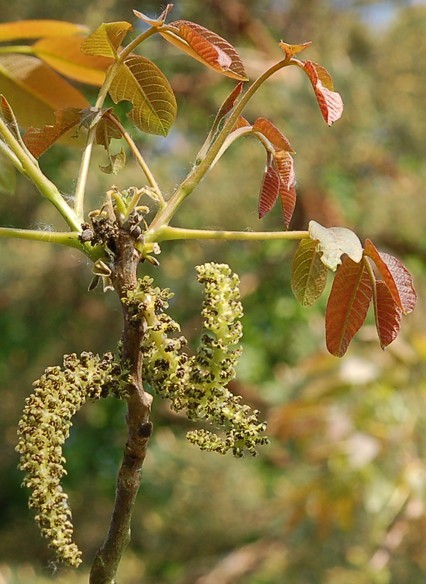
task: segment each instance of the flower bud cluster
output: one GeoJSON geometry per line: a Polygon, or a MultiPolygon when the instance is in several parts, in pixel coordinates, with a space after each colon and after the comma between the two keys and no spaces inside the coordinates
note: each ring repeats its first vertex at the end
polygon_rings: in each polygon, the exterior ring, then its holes
{"type": "Polygon", "coordinates": [[[23,414],[18,427],[19,442],[16,449],[20,454],[20,469],[27,473],[23,484],[33,490],[28,505],[36,510],[36,520],[43,536],[49,540],[49,547],[55,550],[58,559],[76,568],[81,562],[81,553],[72,539],[73,529],[67,495],[63,491],[60,482],[66,471],[64,467],[65,459],[62,453],[62,447],[69,434],[73,416],[87,400],[96,400],[109,394],[109,386],[115,391],[118,366],[114,363],[112,354],[108,353],[101,357],[85,352],[79,358],[74,354],[64,356],[63,368],[58,366],[47,368],[41,378],[34,383],[35,391],[27,398],[23,414]]]}
{"type": "Polygon", "coordinates": [[[253,411],[247,406],[240,403],[240,397],[232,394],[226,385],[235,377],[235,368],[242,350],[237,345],[242,335],[242,306],[239,299],[238,278],[226,264],[207,263],[197,268],[199,282],[204,285],[205,291],[202,313],[204,321],[204,330],[197,353],[191,357],[181,351],[187,342],[184,337],[169,337],[179,332],[179,325],[163,312],[167,307],[167,302],[157,302],[155,292],[145,292],[144,310],[147,326],[142,348],[144,358],[145,378],[159,395],[170,400],[172,408],[177,411],[184,410],[190,420],[205,421],[222,430],[222,436],[206,430],[188,431],[187,438],[202,449],[224,454],[230,450],[238,457],[246,450],[255,456],[257,446],[267,442],[264,432],[267,424],[258,421],[258,411],[253,411]]]}

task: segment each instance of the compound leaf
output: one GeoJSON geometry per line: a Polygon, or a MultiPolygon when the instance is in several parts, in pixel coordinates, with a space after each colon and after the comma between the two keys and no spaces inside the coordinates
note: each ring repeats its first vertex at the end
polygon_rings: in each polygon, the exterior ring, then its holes
{"type": "Polygon", "coordinates": [[[227,41],[215,33],[198,24],[185,20],[173,21],[166,29],[160,31],[163,37],[177,47],[205,65],[222,74],[241,81],[245,81],[248,79],[242,62],[235,48],[227,41]]]}
{"type": "Polygon", "coordinates": [[[327,278],[327,269],[321,261],[316,249],[317,243],[310,239],[302,239],[293,258],[291,280],[291,287],[296,300],[303,306],[307,307],[313,305],[321,295],[325,287],[327,278]]]}
{"type": "Polygon", "coordinates": [[[82,48],[83,52],[89,55],[100,56],[112,58],[116,57],[117,51],[126,35],[132,28],[131,24],[125,21],[118,21],[120,22],[104,23],[84,40],[82,44],[82,48]]]}
{"type": "Polygon", "coordinates": [[[345,257],[335,276],[326,309],[326,342],[329,352],[335,356],[340,357],[344,355],[350,342],[365,320],[372,297],[373,289],[369,273],[364,262],[355,262],[349,257],[345,257]]]}
{"type": "Polygon", "coordinates": [[[319,107],[324,119],[328,125],[331,125],[340,118],[343,112],[343,102],[340,94],[334,91],[333,82],[329,72],[323,67],[311,61],[305,61],[303,66],[304,70],[312,84],[319,107]]]}
{"type": "Polygon", "coordinates": [[[145,132],[165,136],[174,122],[177,110],[176,99],[168,81],[159,68],[147,58],[137,55],[131,55],[120,65],[109,90],[111,97],[115,103],[125,100],[130,101],[133,107],[128,116],[138,128],[145,132]]]}
{"type": "Polygon", "coordinates": [[[365,254],[373,260],[382,278],[389,290],[395,302],[402,310],[404,314],[410,313],[414,308],[416,303],[417,297],[413,284],[411,275],[402,263],[395,257],[383,252],[379,252],[370,239],[365,240],[365,254]]]}

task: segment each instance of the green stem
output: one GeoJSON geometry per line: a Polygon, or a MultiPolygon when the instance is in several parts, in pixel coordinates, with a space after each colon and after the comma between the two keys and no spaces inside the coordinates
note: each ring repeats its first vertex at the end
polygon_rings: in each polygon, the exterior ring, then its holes
{"type": "Polygon", "coordinates": [[[249,87],[247,91],[236,105],[231,115],[213,143],[204,159],[198,165],[194,167],[188,175],[175,191],[169,201],[165,209],[159,212],[151,224],[150,229],[156,230],[160,227],[168,224],[186,197],[190,195],[207,173],[225,141],[232,130],[238,118],[249,101],[266,80],[277,71],[291,64],[289,59],[284,59],[274,65],[264,73],[249,87]]]}
{"type": "Polygon", "coordinates": [[[61,195],[55,184],[44,175],[39,166],[24,149],[3,120],[0,116],[0,133],[8,147],[1,150],[6,155],[18,170],[32,181],[42,195],[46,197],[59,211],[73,231],[81,232],[81,224],[73,210],[66,202],[61,195]]]}
{"type": "MultiPolygon", "coordinates": [[[[90,164],[96,133],[96,123],[89,130],[84,151],[82,156],[75,193],[75,211],[78,217],[83,221],[84,215],[84,200],[90,164]]],[[[113,80],[116,75],[119,68],[125,59],[138,45],[158,31],[157,27],[153,27],[138,36],[118,54],[116,59],[107,72],[105,79],[101,87],[94,107],[98,109],[102,108],[113,80]]]]}
{"type": "Polygon", "coordinates": [[[253,241],[260,240],[264,241],[271,240],[300,240],[310,238],[309,231],[279,231],[267,232],[245,231],[238,231],[204,230],[180,228],[167,226],[163,226],[150,235],[147,233],[145,239],[145,243],[158,242],[172,240],[185,240],[200,239],[223,240],[253,241]]]}

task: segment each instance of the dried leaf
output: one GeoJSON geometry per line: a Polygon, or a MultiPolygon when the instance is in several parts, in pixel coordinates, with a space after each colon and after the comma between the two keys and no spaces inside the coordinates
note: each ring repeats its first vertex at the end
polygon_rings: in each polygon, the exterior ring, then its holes
{"type": "Polygon", "coordinates": [[[396,258],[386,253],[378,251],[370,239],[365,240],[365,254],[373,260],[379,272],[390,292],[394,300],[402,310],[404,314],[410,313],[414,308],[416,303],[417,297],[413,284],[411,275],[402,263],[396,258]]]}
{"type": "Polygon", "coordinates": [[[300,304],[305,307],[313,305],[321,295],[325,287],[327,278],[327,269],[321,261],[316,249],[317,243],[310,239],[303,239],[300,243],[293,259],[291,281],[291,286],[293,293],[300,304]]]}
{"type": "Polygon", "coordinates": [[[28,39],[45,37],[50,36],[64,36],[80,34],[87,32],[87,27],[63,21],[55,20],[21,20],[21,21],[2,23],[0,25],[0,42],[11,41],[22,39],[28,39]]]}
{"type": "Polygon", "coordinates": [[[37,58],[27,55],[15,54],[11,55],[0,55],[0,92],[8,96],[9,101],[21,126],[25,127],[52,123],[55,111],[69,107],[84,109],[89,105],[85,97],[76,89],[37,58]]]}
{"type": "Polygon", "coordinates": [[[117,51],[128,32],[132,29],[132,25],[125,21],[118,21],[120,22],[104,23],[84,40],[81,46],[83,52],[89,55],[100,56],[112,58],[115,58],[117,51]]]}
{"type": "Polygon", "coordinates": [[[273,156],[269,156],[266,167],[259,196],[258,211],[260,219],[271,210],[279,194],[280,182],[279,175],[272,164],[273,160],[273,156]]]}
{"type": "Polygon", "coordinates": [[[110,118],[113,114],[108,110],[107,110],[108,116],[104,115],[102,117],[99,121],[96,126],[96,143],[104,147],[108,151],[111,139],[119,139],[123,136],[120,131],[110,118]]]}
{"type": "Polygon", "coordinates": [[[164,10],[161,14],[157,19],[152,19],[137,10],[133,10],[133,12],[137,18],[141,19],[144,22],[150,26],[155,27],[159,27],[163,25],[168,15],[171,11],[174,5],[172,4],[168,4],[164,10]]]}
{"type": "Polygon", "coordinates": [[[126,159],[125,151],[122,148],[118,153],[114,154],[110,154],[109,157],[110,162],[107,166],[103,166],[99,165],[101,171],[107,174],[112,174],[116,175],[121,170],[122,170],[125,165],[126,159]]]}
{"type": "Polygon", "coordinates": [[[395,302],[391,293],[384,281],[376,281],[375,308],[375,312],[376,326],[380,342],[382,349],[386,348],[397,336],[399,332],[402,314],[402,310],[399,305],[395,302]]]}
{"type": "Polygon", "coordinates": [[[128,116],[139,129],[148,133],[161,135],[165,136],[174,122],[177,111],[176,99],[168,81],[159,68],[147,58],[136,55],[131,55],[120,66],[109,90],[111,97],[115,103],[125,100],[130,101],[133,107],[128,116]]]}
{"type": "Polygon", "coordinates": [[[283,50],[285,53],[287,59],[291,58],[297,54],[303,51],[307,48],[312,44],[312,40],[301,44],[294,45],[285,43],[285,42],[280,40],[279,45],[283,50]]]}
{"type": "Polygon", "coordinates": [[[259,117],[261,118],[257,118],[253,125],[253,131],[261,134],[269,140],[274,148],[274,149],[279,151],[282,150],[287,152],[294,153],[294,151],[291,145],[285,136],[281,132],[272,122],[265,118],[259,117]]]}
{"type": "Polygon", "coordinates": [[[335,356],[340,357],[344,355],[350,342],[365,320],[373,293],[372,285],[369,274],[364,262],[355,262],[349,257],[345,257],[335,276],[326,309],[326,342],[329,352],[335,356]]]}
{"type": "Polygon", "coordinates": [[[343,112],[343,102],[340,94],[334,91],[332,79],[327,70],[323,67],[311,61],[304,61],[304,70],[310,80],[314,90],[317,101],[324,119],[329,126],[340,118],[343,112]]]}
{"type": "Polygon", "coordinates": [[[279,192],[282,205],[285,226],[288,227],[292,218],[296,202],[296,184],[293,158],[289,152],[285,151],[276,151],[274,158],[279,173],[280,181],[280,188],[279,192]]]}
{"type": "Polygon", "coordinates": [[[44,38],[34,44],[33,47],[34,54],[47,63],[54,69],[63,75],[81,82],[99,86],[103,83],[106,71],[113,61],[110,58],[98,56],[88,55],[81,51],[83,37],[74,35],[75,36],[59,36],[44,38]]]}
{"type": "Polygon", "coordinates": [[[335,271],[342,262],[341,255],[346,254],[355,262],[360,262],[363,254],[363,249],[360,241],[354,232],[346,228],[338,227],[326,228],[314,221],[309,222],[309,232],[311,239],[318,240],[317,252],[322,253],[321,260],[330,270],[335,271]]]}
{"type": "Polygon", "coordinates": [[[26,146],[33,156],[38,158],[65,134],[69,131],[77,126],[80,122],[82,114],[82,110],[75,108],[67,108],[55,112],[55,123],[52,125],[46,125],[40,128],[29,127],[23,138],[26,146]]]}
{"type": "Polygon", "coordinates": [[[248,79],[242,62],[235,48],[227,41],[215,33],[195,23],[184,20],[171,22],[165,30],[161,30],[160,32],[164,38],[197,60],[216,71],[229,77],[244,81],[248,79]]]}

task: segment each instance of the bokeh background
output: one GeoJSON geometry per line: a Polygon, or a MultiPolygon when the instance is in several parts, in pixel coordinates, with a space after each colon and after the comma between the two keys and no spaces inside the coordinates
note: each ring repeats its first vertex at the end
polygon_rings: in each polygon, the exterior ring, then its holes
{"type": "MultiPolygon", "coordinates": [[[[298,205],[292,228],[305,230],[311,218],[327,226],[344,225],[404,261],[413,274],[420,301],[414,314],[404,319],[401,337],[383,353],[378,345],[371,316],[342,361],[325,351],[324,326],[325,299],[309,310],[298,307],[289,287],[293,243],[164,243],[160,268],[151,271],[158,283],[176,291],[170,310],[194,344],[199,336],[201,295],[192,267],[207,260],[226,261],[240,276],[245,315],[244,352],[233,388],[268,419],[271,442],[255,459],[201,453],[184,440],[189,424],[170,412],[165,402],[156,401],[154,409],[155,432],[151,441],[133,525],[133,538],[119,574],[119,584],[417,584],[426,580],[426,345],[425,320],[426,198],[425,194],[426,10],[425,2],[340,0],[177,0],[171,19],[190,19],[221,34],[237,47],[252,79],[282,56],[277,41],[314,43],[305,56],[328,67],[347,106],[342,120],[329,129],[322,120],[307,79],[298,70],[279,73],[259,93],[247,110],[246,117],[267,116],[281,128],[297,151],[298,205]]],[[[15,450],[17,424],[32,383],[47,366],[61,363],[63,353],[113,350],[120,335],[120,312],[115,298],[98,290],[87,293],[91,267],[75,252],[38,243],[0,241],[0,584],[84,583],[94,553],[107,528],[125,432],[123,404],[111,400],[85,407],[78,415],[66,450],[68,474],[65,481],[73,511],[77,539],[86,562],[76,573],[55,564],[31,517],[15,450]]],[[[222,78],[154,37],[143,49],[167,73],[179,101],[179,119],[167,139],[136,135],[136,139],[165,192],[170,192],[190,167],[220,103],[233,86],[232,80],[222,78]]],[[[257,217],[257,197],[265,156],[254,140],[237,141],[180,211],[174,224],[201,228],[282,229],[279,207],[260,223],[257,217]]],[[[0,1],[2,19],[55,18],[97,26],[101,21],[133,20],[132,7],[152,15],[160,13],[160,2],[119,0],[36,0],[21,2],[0,1]]],[[[28,183],[18,177],[16,194],[0,196],[0,223],[5,226],[63,228],[54,212],[28,183]]],[[[41,159],[42,168],[67,193],[73,193],[79,161],[79,151],[58,145],[41,159]]],[[[98,152],[90,179],[90,201],[97,208],[112,181],[121,188],[141,185],[142,177],[132,162],[114,179],[96,170],[106,160],[98,152]]]]}

